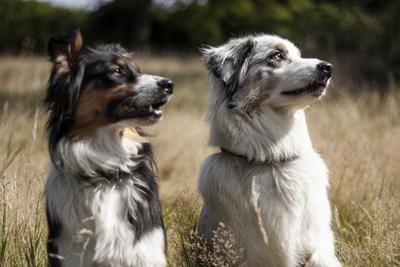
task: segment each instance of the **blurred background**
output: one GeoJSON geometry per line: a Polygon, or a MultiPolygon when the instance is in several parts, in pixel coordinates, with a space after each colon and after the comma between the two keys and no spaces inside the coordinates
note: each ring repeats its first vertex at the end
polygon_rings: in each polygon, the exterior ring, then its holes
{"type": "Polygon", "coordinates": [[[232,37],[245,34],[262,32],[278,34],[295,42],[302,49],[304,54],[323,57],[339,63],[343,73],[357,80],[366,80],[385,85],[392,80],[399,81],[400,77],[400,1],[393,0],[245,0],[83,0],[0,0],[0,53],[27,54],[46,52],[46,42],[49,36],[77,28],[81,29],[89,45],[104,42],[118,42],[130,49],[150,51],[154,53],[176,52],[183,53],[197,53],[197,48],[205,44],[217,45],[232,37]]]}
{"type": "Polygon", "coordinates": [[[204,116],[210,87],[208,74],[202,64],[198,48],[204,45],[220,45],[232,37],[261,32],[277,34],[290,39],[300,48],[306,57],[317,57],[334,63],[334,73],[326,97],[306,110],[311,138],[314,146],[324,159],[330,171],[330,185],[329,192],[333,214],[332,224],[336,235],[336,253],[345,266],[370,267],[400,266],[400,0],[153,0],[92,0],[0,0],[0,267],[29,266],[46,266],[46,228],[42,194],[49,164],[45,126],[46,116],[41,104],[50,72],[51,64],[46,52],[48,37],[80,28],[87,46],[114,41],[136,52],[134,60],[144,73],[150,73],[171,78],[175,83],[174,97],[166,106],[163,121],[145,129],[151,135],[158,161],[157,175],[168,238],[169,266],[186,267],[197,266],[199,255],[211,261],[203,266],[232,266],[229,262],[212,261],[221,258],[219,254],[211,254],[196,237],[196,223],[202,201],[196,192],[198,171],[204,159],[218,150],[207,145],[209,128],[204,116]]]}

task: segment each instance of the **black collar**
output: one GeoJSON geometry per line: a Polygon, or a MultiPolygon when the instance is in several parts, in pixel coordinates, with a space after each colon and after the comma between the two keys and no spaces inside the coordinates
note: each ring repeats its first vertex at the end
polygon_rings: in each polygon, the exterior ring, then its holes
{"type": "Polygon", "coordinates": [[[221,152],[226,153],[226,154],[240,158],[250,163],[257,164],[264,164],[264,163],[272,165],[281,165],[289,162],[294,160],[298,158],[298,156],[296,155],[286,158],[280,158],[277,160],[267,159],[263,161],[259,161],[255,160],[254,159],[250,160],[244,155],[238,154],[232,151],[222,147],[220,147],[221,152]]]}

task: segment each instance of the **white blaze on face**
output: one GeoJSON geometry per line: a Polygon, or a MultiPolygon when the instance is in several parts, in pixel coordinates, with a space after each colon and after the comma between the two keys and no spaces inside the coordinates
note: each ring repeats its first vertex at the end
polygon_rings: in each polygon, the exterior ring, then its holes
{"type": "Polygon", "coordinates": [[[159,95],[161,90],[158,84],[157,84],[162,78],[158,76],[143,74],[138,77],[138,79],[134,89],[137,95],[136,94],[135,100],[135,104],[139,106],[145,106],[149,104],[147,103],[151,103],[154,102],[154,98],[158,98],[158,94],[159,95]]]}
{"type": "Polygon", "coordinates": [[[279,94],[284,91],[300,88],[307,86],[312,80],[315,75],[316,70],[317,66],[321,61],[317,59],[296,57],[294,58],[290,58],[291,62],[282,66],[282,67],[273,72],[274,74],[282,78],[276,89],[275,93],[279,94]]]}

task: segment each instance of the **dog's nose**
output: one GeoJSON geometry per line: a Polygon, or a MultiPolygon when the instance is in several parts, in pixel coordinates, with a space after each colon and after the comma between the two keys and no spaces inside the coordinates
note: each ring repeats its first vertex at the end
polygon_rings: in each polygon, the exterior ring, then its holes
{"type": "Polygon", "coordinates": [[[159,81],[158,84],[160,88],[165,90],[166,93],[171,94],[173,93],[174,84],[171,80],[167,79],[163,79],[159,81]]]}
{"type": "Polygon", "coordinates": [[[317,69],[327,76],[330,77],[332,73],[332,68],[333,70],[332,64],[331,64],[327,62],[322,62],[317,65],[317,69]]]}

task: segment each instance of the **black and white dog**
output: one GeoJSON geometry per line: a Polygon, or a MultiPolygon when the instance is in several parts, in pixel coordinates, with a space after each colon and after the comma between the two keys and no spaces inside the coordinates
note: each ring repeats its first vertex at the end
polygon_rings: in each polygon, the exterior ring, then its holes
{"type": "Polygon", "coordinates": [[[154,161],[151,146],[138,127],[153,124],[161,120],[163,114],[160,108],[170,99],[173,89],[172,80],[157,76],[142,74],[132,61],[132,55],[117,45],[107,45],[82,49],[82,37],[78,31],[72,34],[50,39],[48,49],[53,65],[44,103],[49,113],[47,126],[50,157],[52,162],[45,190],[47,221],[49,229],[48,246],[49,266],[111,266],[115,267],[142,266],[166,266],[166,240],[156,181],[152,168],[154,161]]]}

